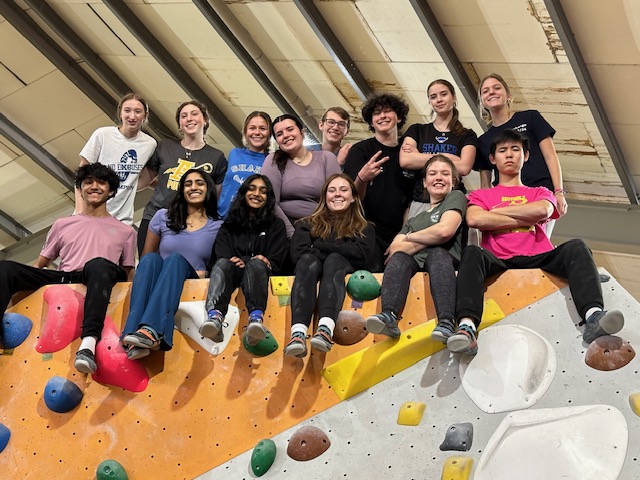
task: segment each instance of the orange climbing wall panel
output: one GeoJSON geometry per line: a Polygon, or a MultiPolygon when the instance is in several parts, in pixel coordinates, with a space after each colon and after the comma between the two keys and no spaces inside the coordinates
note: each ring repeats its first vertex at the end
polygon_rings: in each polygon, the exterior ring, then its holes
{"type": "MultiPolygon", "coordinates": [[[[265,322],[281,348],[269,357],[255,358],[242,348],[240,337],[247,315],[241,293],[237,299],[241,312],[240,323],[226,350],[220,356],[211,356],[186,336],[176,331],[172,352],[156,352],[142,361],[151,375],[147,390],[138,393],[100,384],[74,370],[72,362],[80,340],[54,355],[41,355],[34,351],[44,307],[42,299],[43,287],[18,303],[10,310],[26,315],[34,321],[34,328],[25,342],[12,351],[4,351],[0,359],[0,421],[11,430],[11,440],[0,456],[2,478],[38,479],[47,478],[93,478],[98,463],[110,458],[121,462],[132,480],[154,478],[192,478],[221,464],[254,446],[260,439],[270,437],[338,403],[338,399],[321,375],[322,367],[385,338],[370,335],[356,345],[345,347],[336,345],[328,354],[313,353],[305,359],[285,358],[281,352],[289,331],[290,307],[279,305],[278,297],[270,296],[265,322]],[[50,412],[41,397],[47,381],[55,374],[73,380],[84,392],[84,398],[77,408],[66,414],[50,412]]],[[[549,278],[538,270],[509,271],[488,283],[486,298],[493,298],[507,315],[565,286],[562,281],[549,278]]],[[[428,288],[428,275],[418,275],[413,278],[409,296],[400,326],[405,330],[434,318],[435,314],[428,288]]],[[[128,307],[130,283],[115,286],[108,314],[118,326],[124,324],[128,307]]],[[[185,285],[181,301],[203,300],[206,294],[207,280],[190,280],[185,285]]],[[[365,317],[380,310],[380,299],[365,303],[359,311],[365,317]]],[[[347,297],[344,308],[352,308],[351,300],[347,297]]],[[[84,293],[84,286],[73,286],[79,291],[84,293]]]]}

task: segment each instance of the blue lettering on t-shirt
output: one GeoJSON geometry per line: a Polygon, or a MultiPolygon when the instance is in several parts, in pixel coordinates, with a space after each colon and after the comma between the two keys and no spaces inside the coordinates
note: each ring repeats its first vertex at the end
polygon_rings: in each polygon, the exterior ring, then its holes
{"type": "Polygon", "coordinates": [[[458,156],[458,149],[456,145],[445,144],[427,143],[422,144],[422,153],[434,154],[439,153],[443,153],[450,154],[458,156]]]}
{"type": "Polygon", "coordinates": [[[138,174],[143,167],[137,163],[137,154],[136,150],[132,149],[125,152],[120,159],[118,164],[114,164],[114,163],[107,165],[115,171],[119,178],[121,183],[120,188],[124,189],[123,183],[125,182],[131,173],[138,174]]]}

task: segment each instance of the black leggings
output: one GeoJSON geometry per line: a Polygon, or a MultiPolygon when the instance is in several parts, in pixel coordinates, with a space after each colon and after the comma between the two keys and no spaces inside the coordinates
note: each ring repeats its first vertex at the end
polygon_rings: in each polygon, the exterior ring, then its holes
{"type": "Polygon", "coordinates": [[[238,267],[228,259],[222,258],[217,260],[211,271],[208,291],[205,306],[207,311],[215,309],[226,315],[233,290],[239,287],[242,289],[245,299],[245,303],[249,313],[255,310],[265,311],[268,297],[268,286],[270,271],[266,264],[260,260],[255,258],[250,259],[243,268],[238,267]]]}
{"type": "MultiPolygon", "coordinates": [[[[455,268],[457,261],[447,250],[440,247],[430,247],[424,266],[424,270],[429,273],[430,290],[435,306],[437,318],[441,320],[446,319],[453,320],[455,309],[455,293],[456,283],[455,268]]],[[[410,286],[411,279],[421,268],[411,255],[401,252],[396,252],[389,261],[384,272],[381,295],[382,305],[382,311],[390,311],[398,315],[404,307],[410,286]]]]}
{"type": "Polygon", "coordinates": [[[298,261],[295,268],[295,277],[291,295],[292,324],[300,323],[309,327],[317,301],[319,308],[319,318],[328,317],[335,321],[342,307],[346,295],[345,276],[354,271],[352,265],[341,255],[337,253],[330,253],[322,263],[314,254],[305,254],[298,261]],[[316,285],[320,278],[320,285],[319,290],[316,297],[316,285]]]}

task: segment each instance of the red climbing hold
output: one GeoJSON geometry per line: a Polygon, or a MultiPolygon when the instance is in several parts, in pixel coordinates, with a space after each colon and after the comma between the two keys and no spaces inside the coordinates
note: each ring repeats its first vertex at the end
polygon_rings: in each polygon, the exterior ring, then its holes
{"type": "Polygon", "coordinates": [[[91,376],[96,381],[102,384],[113,385],[134,392],[140,392],[146,389],[149,379],[148,374],[144,366],[137,361],[128,359],[126,354],[120,342],[119,332],[111,318],[107,316],[105,319],[105,323],[102,333],[101,340],[96,347],[96,362],[98,367],[97,372],[91,376]]]}
{"type": "Polygon", "coordinates": [[[311,426],[305,426],[296,431],[289,440],[287,451],[288,456],[297,461],[306,461],[314,459],[324,453],[330,446],[331,442],[325,433],[317,427],[311,426]]]}
{"type": "Polygon", "coordinates": [[[59,351],[65,348],[74,340],[80,336],[84,310],[84,296],[66,285],[55,285],[46,289],[43,295],[43,299],[48,304],[48,309],[36,348],[39,353],[51,353],[59,351]]]}

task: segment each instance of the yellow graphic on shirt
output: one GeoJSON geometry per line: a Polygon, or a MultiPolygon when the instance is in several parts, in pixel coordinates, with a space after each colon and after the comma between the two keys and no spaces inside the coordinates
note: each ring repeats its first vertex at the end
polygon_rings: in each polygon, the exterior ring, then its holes
{"type": "Polygon", "coordinates": [[[519,196],[510,197],[506,196],[501,197],[501,202],[502,202],[501,206],[509,206],[522,205],[527,203],[528,202],[527,198],[523,195],[519,195],[519,196]]]}
{"type": "Polygon", "coordinates": [[[167,181],[167,188],[171,190],[177,191],[179,184],[179,182],[183,175],[190,169],[195,168],[202,170],[206,173],[210,173],[213,171],[213,167],[209,162],[196,167],[195,162],[190,161],[178,158],[178,163],[176,167],[169,168],[162,172],[164,174],[169,174],[167,181]]]}

